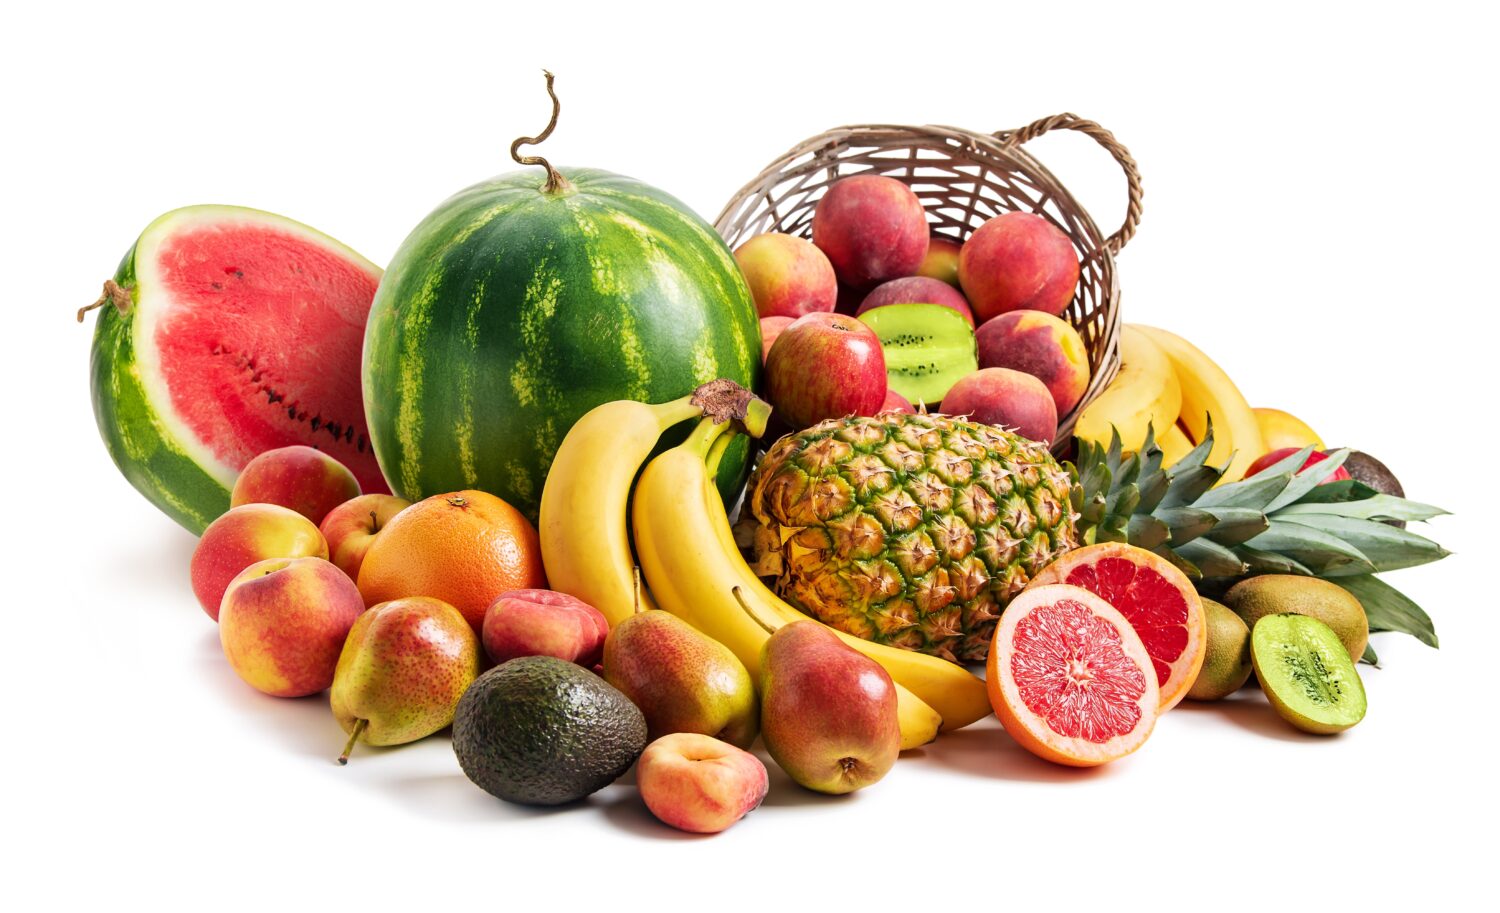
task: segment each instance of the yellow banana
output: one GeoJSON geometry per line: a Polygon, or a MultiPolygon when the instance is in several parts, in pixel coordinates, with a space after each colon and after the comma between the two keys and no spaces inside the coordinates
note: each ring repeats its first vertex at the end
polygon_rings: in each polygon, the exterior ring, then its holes
{"type": "Polygon", "coordinates": [[[1170,360],[1182,387],[1181,420],[1194,439],[1203,440],[1208,420],[1212,419],[1215,442],[1208,461],[1213,465],[1228,466],[1219,484],[1240,480],[1249,465],[1263,453],[1259,424],[1246,399],[1226,373],[1201,350],[1176,334],[1149,326],[1131,325],[1157,344],[1170,360]]]}
{"type": "Polygon", "coordinates": [[[1159,346],[1134,326],[1126,325],[1121,328],[1120,343],[1121,369],[1109,386],[1080,413],[1074,432],[1075,436],[1104,445],[1110,443],[1112,429],[1118,429],[1124,451],[1136,451],[1144,444],[1148,426],[1153,426],[1157,441],[1162,441],[1167,431],[1178,419],[1183,403],[1183,388],[1168,356],[1159,346]]]}
{"type": "MultiPolygon", "coordinates": [[[[684,444],[662,454],[648,464],[637,484],[633,505],[635,544],[643,572],[659,606],[682,617],[735,652],[757,678],[759,673],[759,648],[768,634],[736,600],[735,589],[759,617],[774,627],[808,618],[771,592],[750,569],[735,546],[727,515],[706,470],[705,459],[721,431],[703,421],[684,444]]],[[[992,713],[984,683],[961,667],[938,658],[869,642],[837,631],[842,640],[879,662],[896,682],[937,713],[944,730],[958,729],[992,713]]],[[[903,733],[915,728],[914,713],[904,712],[903,733]]]]}
{"type": "MultiPolygon", "coordinates": [[[[612,626],[635,612],[634,565],[626,519],[632,482],[662,435],[669,427],[703,413],[690,396],[656,406],[627,400],[606,403],[585,414],[567,433],[548,472],[541,501],[538,533],[549,585],[554,589],[574,596],[601,610],[612,626]]],[[[642,610],[655,608],[648,594],[641,593],[642,610]]]]}
{"type": "Polygon", "coordinates": [[[1157,436],[1157,442],[1163,453],[1163,465],[1170,466],[1174,464],[1192,450],[1194,443],[1186,434],[1178,424],[1174,423],[1157,436]]]}

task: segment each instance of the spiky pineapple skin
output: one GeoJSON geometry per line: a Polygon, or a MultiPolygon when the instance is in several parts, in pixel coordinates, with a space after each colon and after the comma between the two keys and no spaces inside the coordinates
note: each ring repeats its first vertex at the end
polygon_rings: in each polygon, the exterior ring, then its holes
{"type": "Polygon", "coordinates": [[[940,415],[884,413],[877,416],[829,420],[775,442],[755,470],[747,487],[744,524],[751,526],[758,570],[774,577],[776,591],[825,623],[867,639],[963,662],[984,661],[1000,611],[1045,565],[1080,544],[1069,497],[1074,480],[1044,446],[998,428],[940,415]]]}

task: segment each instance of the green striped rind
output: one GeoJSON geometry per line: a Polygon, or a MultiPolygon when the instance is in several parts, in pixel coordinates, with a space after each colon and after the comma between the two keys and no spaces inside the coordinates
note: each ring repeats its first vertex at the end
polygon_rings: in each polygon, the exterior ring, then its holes
{"type": "MultiPolygon", "coordinates": [[[[170,517],[196,535],[229,507],[230,489],[191,458],[152,408],[141,380],[132,334],[134,307],[124,317],[111,305],[99,307],[91,354],[91,386],[96,421],[106,447],[119,470],[136,489],[170,517]]],[[[132,300],[138,304],[141,292],[136,286],[136,243],[124,257],[114,278],[120,286],[133,289],[132,300]]]]}
{"type": "MultiPolygon", "coordinates": [[[[565,432],[590,408],[618,398],[660,403],[684,395],[703,382],[723,376],[752,387],[760,370],[759,331],[753,300],[729,250],[710,226],[670,195],[634,180],[595,169],[562,169],[573,188],[557,195],[540,192],[543,172],[533,169],[503,175],[455,194],[422,222],[399,248],[378,290],[367,327],[364,356],[365,407],[372,440],[383,472],[395,492],[412,500],[451,490],[476,488],[497,494],[535,519],[545,474],[565,432]]],[[[743,479],[747,450],[727,453],[720,478],[743,479]]]]}

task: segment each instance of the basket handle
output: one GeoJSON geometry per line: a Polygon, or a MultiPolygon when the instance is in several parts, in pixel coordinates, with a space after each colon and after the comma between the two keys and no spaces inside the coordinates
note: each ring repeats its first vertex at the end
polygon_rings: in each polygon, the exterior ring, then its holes
{"type": "Polygon", "coordinates": [[[1082,118],[1070,113],[1062,113],[1037,120],[1018,129],[998,131],[993,135],[1005,145],[1017,147],[1054,129],[1076,130],[1091,137],[1108,151],[1124,171],[1127,181],[1128,199],[1126,216],[1120,228],[1106,240],[1105,245],[1113,254],[1118,254],[1134,234],[1141,216],[1142,187],[1138,166],[1126,147],[1119,142],[1111,132],[1096,122],[1082,118]]]}

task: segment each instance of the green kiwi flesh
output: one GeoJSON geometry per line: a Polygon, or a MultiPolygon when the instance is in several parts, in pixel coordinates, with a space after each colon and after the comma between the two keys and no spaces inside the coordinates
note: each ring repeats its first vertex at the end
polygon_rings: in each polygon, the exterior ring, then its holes
{"type": "Polygon", "coordinates": [[[1291,725],[1309,733],[1328,734],[1344,731],[1363,720],[1367,706],[1365,691],[1353,660],[1335,632],[1327,625],[1315,618],[1291,614],[1267,615],[1256,621],[1251,634],[1251,654],[1256,676],[1273,707],[1291,725]]]}
{"type": "Polygon", "coordinates": [[[924,403],[935,407],[959,379],[978,370],[977,347],[973,329],[957,310],[934,304],[894,304],[871,309],[858,318],[874,330],[881,342],[886,364],[889,387],[917,406],[924,403]]]}

